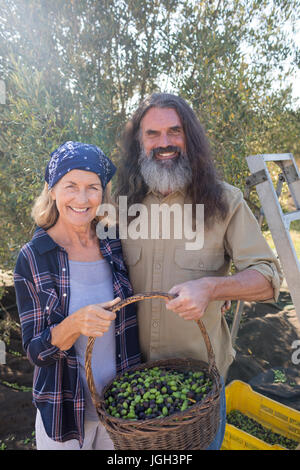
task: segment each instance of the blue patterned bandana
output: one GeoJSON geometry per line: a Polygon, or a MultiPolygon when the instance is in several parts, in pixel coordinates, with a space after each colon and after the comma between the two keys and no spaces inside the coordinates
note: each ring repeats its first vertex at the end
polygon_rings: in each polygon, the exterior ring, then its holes
{"type": "Polygon", "coordinates": [[[68,141],[51,153],[51,158],[46,168],[45,175],[45,180],[48,184],[49,190],[67,173],[72,170],[77,169],[94,172],[98,175],[101,181],[103,190],[116,172],[116,167],[102,151],[101,149],[96,146],[78,142],[68,141]]]}

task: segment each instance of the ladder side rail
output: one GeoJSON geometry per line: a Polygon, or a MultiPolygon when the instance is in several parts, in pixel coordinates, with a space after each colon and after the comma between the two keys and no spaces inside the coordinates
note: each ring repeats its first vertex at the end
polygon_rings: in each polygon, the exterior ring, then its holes
{"type": "Polygon", "coordinates": [[[286,227],[282,210],[280,205],[270,176],[264,158],[260,155],[246,157],[251,174],[264,169],[267,177],[266,180],[256,186],[256,190],[262,206],[266,220],[270,229],[277,252],[290,292],[299,321],[300,321],[300,264],[289,232],[286,227]]]}
{"type": "Polygon", "coordinates": [[[279,163],[279,165],[281,168],[285,179],[289,187],[290,192],[294,203],[297,210],[300,210],[300,173],[297,164],[292,154],[291,156],[291,164],[289,161],[285,160],[279,163]]]}

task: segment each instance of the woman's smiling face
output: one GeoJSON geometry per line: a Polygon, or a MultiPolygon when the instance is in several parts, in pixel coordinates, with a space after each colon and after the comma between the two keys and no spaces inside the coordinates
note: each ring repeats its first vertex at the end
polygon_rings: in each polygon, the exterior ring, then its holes
{"type": "Polygon", "coordinates": [[[102,194],[103,194],[101,181],[97,174],[93,172],[75,169],[70,171],[59,180],[53,188],[51,192],[51,197],[56,201],[56,205],[58,210],[60,219],[68,224],[79,226],[89,225],[95,217],[98,208],[102,201],[102,194]]]}

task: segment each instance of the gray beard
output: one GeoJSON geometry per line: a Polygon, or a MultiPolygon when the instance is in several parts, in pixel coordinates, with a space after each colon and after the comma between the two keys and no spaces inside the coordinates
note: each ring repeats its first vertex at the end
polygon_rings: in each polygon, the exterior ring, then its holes
{"type": "Polygon", "coordinates": [[[192,180],[192,171],[187,156],[183,153],[181,153],[174,159],[162,161],[155,158],[151,152],[148,157],[142,148],[139,158],[140,171],[143,178],[149,189],[164,194],[170,193],[181,189],[182,191],[192,180]]]}

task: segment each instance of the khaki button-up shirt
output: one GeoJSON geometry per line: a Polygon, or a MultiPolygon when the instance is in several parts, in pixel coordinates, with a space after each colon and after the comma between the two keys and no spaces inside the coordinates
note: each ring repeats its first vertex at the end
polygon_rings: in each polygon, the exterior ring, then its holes
{"type": "MultiPolygon", "coordinates": [[[[274,291],[273,301],[277,300],[282,278],[280,266],[276,257],[265,240],[253,214],[244,200],[240,190],[224,182],[229,205],[228,215],[224,220],[218,221],[209,229],[204,229],[204,243],[202,248],[196,250],[186,249],[191,240],[187,239],[183,230],[182,236],[178,239],[178,213],[176,219],[175,232],[171,222],[170,237],[163,239],[163,226],[155,227],[156,238],[151,237],[151,206],[165,204],[179,204],[184,214],[184,204],[191,203],[182,191],[172,193],[165,197],[149,191],[143,202],[146,209],[147,219],[141,219],[141,226],[144,235],[148,223],[149,237],[142,239],[134,239],[129,238],[122,240],[123,252],[135,294],[153,291],[168,292],[174,285],[206,276],[225,276],[229,274],[233,262],[237,272],[248,268],[255,269],[264,275],[272,284],[274,291]]],[[[144,361],[175,357],[191,357],[207,361],[207,351],[202,335],[196,322],[184,320],[173,312],[165,308],[165,301],[161,299],[149,299],[137,303],[140,344],[144,361]]],[[[202,319],[210,339],[215,355],[216,364],[221,375],[225,374],[235,355],[231,342],[230,332],[224,316],[220,313],[224,301],[211,301],[208,306],[202,319]]]]}

